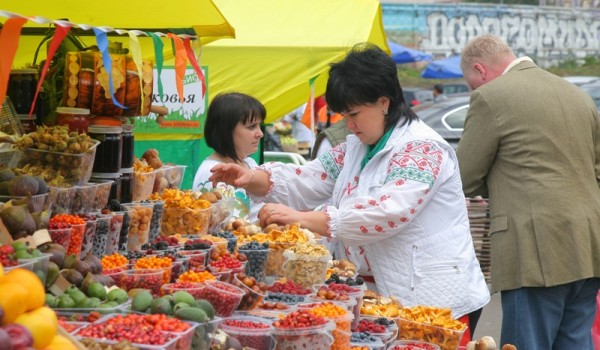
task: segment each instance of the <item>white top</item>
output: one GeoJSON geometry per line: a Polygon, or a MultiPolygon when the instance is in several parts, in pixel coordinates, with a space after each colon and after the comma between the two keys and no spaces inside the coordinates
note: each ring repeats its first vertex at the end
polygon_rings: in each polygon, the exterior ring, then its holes
{"type": "Polygon", "coordinates": [[[347,257],[358,266],[360,274],[373,275],[379,294],[397,297],[404,306],[427,305],[451,308],[456,318],[483,307],[489,300],[490,294],[474,250],[456,154],[450,145],[423,122],[416,121],[408,125],[396,127],[386,145],[361,171],[360,164],[368,149],[355,135],[348,135],[347,142],[336,146],[327,153],[303,166],[270,162],[260,167],[270,173],[271,191],[264,197],[257,200],[282,203],[300,210],[310,210],[325,202],[331,203],[323,209],[329,217],[328,230],[340,243],[336,258],[347,257]]]}
{"type": "MultiPolygon", "coordinates": [[[[257,215],[263,204],[252,201],[244,189],[228,185],[224,183],[218,183],[217,188],[223,189],[224,192],[233,194],[236,198],[233,215],[238,218],[242,218],[251,222],[254,222],[258,220],[257,215]]],[[[212,174],[210,171],[213,167],[222,162],[210,158],[206,158],[199,167],[195,175],[192,188],[194,191],[198,191],[204,188],[209,189],[213,188],[212,184],[208,179],[212,174]]],[[[258,165],[254,159],[248,157],[243,160],[248,166],[250,168],[256,168],[258,165]]]]}

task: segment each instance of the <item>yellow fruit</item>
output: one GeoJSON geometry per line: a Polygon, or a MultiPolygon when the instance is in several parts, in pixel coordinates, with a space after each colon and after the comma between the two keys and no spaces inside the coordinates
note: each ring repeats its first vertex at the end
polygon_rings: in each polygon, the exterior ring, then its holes
{"type": "Polygon", "coordinates": [[[43,284],[36,274],[29,270],[21,268],[17,268],[5,274],[0,280],[0,284],[2,284],[10,282],[19,284],[27,290],[29,295],[27,299],[25,311],[30,311],[39,308],[45,304],[45,290],[43,284]]]}
{"type": "Polygon", "coordinates": [[[58,329],[58,321],[55,312],[51,309],[44,306],[27,313],[20,315],[14,322],[22,325],[30,331],[33,337],[34,341],[33,347],[36,349],[43,349],[49,345],[55,336],[58,329]]]}
{"type": "Polygon", "coordinates": [[[4,311],[4,315],[3,324],[5,325],[11,323],[19,316],[25,312],[27,305],[29,292],[24,287],[17,283],[11,282],[8,282],[0,284],[0,305],[4,311]]]}
{"type": "Polygon", "coordinates": [[[75,350],[77,349],[69,339],[59,334],[56,334],[52,339],[52,340],[49,345],[44,348],[44,350],[75,350]]]}

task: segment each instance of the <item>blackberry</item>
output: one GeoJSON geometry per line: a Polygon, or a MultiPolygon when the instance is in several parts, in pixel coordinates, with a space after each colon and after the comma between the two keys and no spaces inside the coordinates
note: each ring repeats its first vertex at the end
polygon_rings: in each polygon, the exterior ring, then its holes
{"type": "Polygon", "coordinates": [[[382,325],[387,327],[387,326],[391,325],[395,323],[395,321],[384,317],[380,317],[373,320],[374,323],[382,325]]]}
{"type": "Polygon", "coordinates": [[[169,247],[168,243],[164,241],[159,241],[154,244],[154,249],[157,250],[167,250],[169,247]]]}
{"type": "Polygon", "coordinates": [[[107,208],[111,211],[122,211],[121,207],[121,203],[116,199],[112,199],[108,201],[107,208]]]}

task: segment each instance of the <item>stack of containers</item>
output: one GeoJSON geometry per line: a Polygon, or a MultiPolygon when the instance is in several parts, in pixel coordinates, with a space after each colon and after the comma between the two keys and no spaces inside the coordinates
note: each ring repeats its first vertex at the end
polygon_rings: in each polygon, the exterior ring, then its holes
{"type": "Polygon", "coordinates": [[[112,181],[111,194],[111,199],[118,199],[122,157],[123,141],[122,136],[123,128],[120,126],[114,126],[94,125],[88,127],[88,135],[92,138],[100,142],[96,152],[92,173],[92,182],[97,182],[112,181]]]}

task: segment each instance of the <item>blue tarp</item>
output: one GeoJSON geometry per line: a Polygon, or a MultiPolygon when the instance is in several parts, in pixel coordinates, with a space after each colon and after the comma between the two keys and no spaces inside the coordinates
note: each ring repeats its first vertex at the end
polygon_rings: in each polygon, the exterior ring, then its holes
{"type": "Polygon", "coordinates": [[[427,66],[421,73],[421,77],[425,78],[436,79],[447,79],[462,78],[463,74],[460,65],[460,56],[454,56],[444,59],[437,60],[430,62],[427,66]]]}
{"type": "Polygon", "coordinates": [[[410,63],[413,62],[431,60],[432,56],[424,52],[416,50],[403,46],[392,41],[388,40],[387,42],[389,47],[391,51],[391,56],[394,61],[398,64],[410,63]]]}

